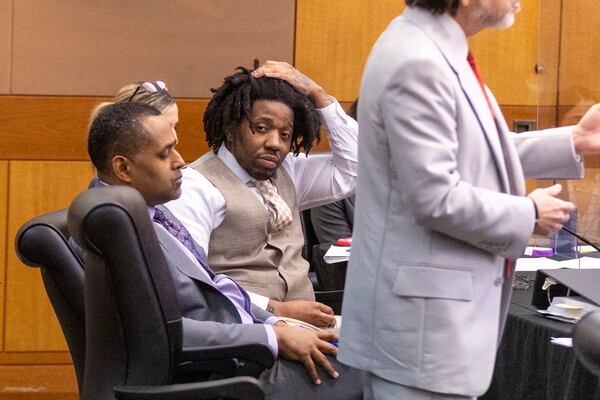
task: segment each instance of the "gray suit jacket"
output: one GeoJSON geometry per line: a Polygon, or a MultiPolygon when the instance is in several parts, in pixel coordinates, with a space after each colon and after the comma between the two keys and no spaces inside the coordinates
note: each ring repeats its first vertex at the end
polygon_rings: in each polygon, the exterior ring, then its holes
{"type": "MultiPolygon", "coordinates": [[[[238,312],[232,302],[218,290],[212,281],[204,274],[198,268],[181,249],[168,232],[155,225],[155,231],[162,248],[174,282],[183,318],[184,346],[202,346],[236,344],[258,343],[269,344],[264,326],[260,324],[242,324],[238,312]]],[[[252,312],[255,318],[263,322],[273,314],[252,305],[252,312]]],[[[164,213],[174,221],[178,221],[165,207],[159,206],[164,213]]]]}
{"type": "Polygon", "coordinates": [[[480,87],[466,60],[467,44],[461,29],[449,15],[435,16],[423,10],[407,7],[403,15],[393,20],[374,46],[367,62],[361,86],[359,109],[359,168],[353,245],[345,289],[339,359],[345,363],[371,372],[387,380],[431,391],[476,396],[484,393],[491,379],[497,346],[509,299],[512,280],[503,278],[504,257],[516,258],[521,255],[534,228],[534,205],[525,195],[524,176],[580,177],[582,166],[574,153],[570,129],[559,129],[516,136],[509,132],[496,101],[488,90],[493,110],[493,117],[480,87]]]}
{"type": "Polygon", "coordinates": [[[311,222],[316,235],[320,243],[335,243],[337,239],[352,237],[353,228],[355,201],[355,195],[350,196],[350,197],[331,203],[310,209],[311,222]]]}

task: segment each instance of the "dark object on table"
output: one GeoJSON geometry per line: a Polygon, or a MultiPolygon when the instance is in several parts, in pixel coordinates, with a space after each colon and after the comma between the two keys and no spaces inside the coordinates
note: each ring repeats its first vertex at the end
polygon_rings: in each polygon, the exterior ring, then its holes
{"type": "Polygon", "coordinates": [[[596,305],[600,305],[600,269],[594,269],[580,270],[574,269],[560,269],[556,270],[538,270],[536,277],[534,290],[531,303],[539,309],[546,309],[549,305],[549,300],[556,296],[573,296],[578,295],[587,299],[596,305]],[[542,290],[547,278],[557,283],[548,288],[549,294],[547,290],[542,290]]]}
{"type": "Polygon", "coordinates": [[[573,332],[573,342],[575,353],[580,362],[590,371],[596,375],[600,375],[600,310],[596,310],[585,315],[575,326],[573,332]]]}

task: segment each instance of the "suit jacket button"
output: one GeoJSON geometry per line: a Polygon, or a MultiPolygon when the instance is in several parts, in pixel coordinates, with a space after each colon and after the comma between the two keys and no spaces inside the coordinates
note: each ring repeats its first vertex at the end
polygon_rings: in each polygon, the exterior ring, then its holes
{"type": "Polygon", "coordinates": [[[496,286],[498,286],[502,285],[503,281],[503,278],[502,277],[498,277],[494,282],[495,287],[496,286]]]}

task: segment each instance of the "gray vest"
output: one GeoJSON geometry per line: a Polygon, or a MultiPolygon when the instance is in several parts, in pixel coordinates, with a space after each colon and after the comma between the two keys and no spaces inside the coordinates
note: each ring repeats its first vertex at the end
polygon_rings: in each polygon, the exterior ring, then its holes
{"type": "Polygon", "coordinates": [[[279,301],[290,300],[314,300],[314,292],[308,276],[308,263],[301,256],[304,241],[294,184],[286,171],[280,168],[271,179],[281,196],[291,209],[293,217],[292,223],[280,231],[273,231],[269,222],[269,212],[251,190],[213,153],[209,152],[193,162],[190,166],[202,174],[218,189],[225,199],[227,210],[223,222],[211,233],[208,256],[209,263],[216,273],[224,273],[234,278],[245,289],[279,301]]]}

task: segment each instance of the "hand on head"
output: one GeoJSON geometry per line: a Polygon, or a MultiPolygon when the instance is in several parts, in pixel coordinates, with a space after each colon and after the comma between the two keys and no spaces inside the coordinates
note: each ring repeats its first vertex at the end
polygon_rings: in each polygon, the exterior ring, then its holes
{"type": "Polygon", "coordinates": [[[334,327],[336,322],[333,311],[329,306],[318,302],[297,300],[298,301],[290,301],[280,302],[271,299],[269,303],[273,308],[275,316],[283,316],[293,318],[307,322],[318,327],[334,327]]]}
{"type": "Polygon", "coordinates": [[[560,199],[556,197],[561,191],[563,187],[559,184],[554,185],[546,188],[540,188],[535,190],[528,195],[534,202],[537,208],[538,218],[534,233],[547,236],[561,229],[564,223],[568,221],[571,213],[576,209],[574,204],[560,199]]]}
{"type": "Polygon", "coordinates": [[[324,90],[324,89],[291,65],[285,62],[273,61],[268,60],[251,73],[255,78],[259,78],[263,76],[280,79],[285,81],[295,88],[299,92],[308,96],[312,101],[316,108],[324,108],[332,103],[331,99],[324,90]]]}
{"type": "Polygon", "coordinates": [[[335,356],[337,353],[337,348],[329,342],[339,340],[338,335],[332,332],[314,332],[306,329],[295,327],[290,327],[283,323],[278,323],[273,326],[277,337],[280,356],[285,359],[300,362],[304,365],[309,375],[315,384],[320,384],[321,380],[318,374],[316,365],[318,364],[334,378],[338,377],[339,373],[335,370],[325,355],[335,356]]]}

